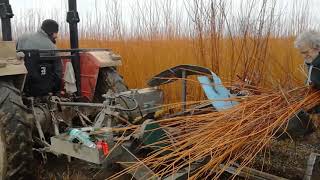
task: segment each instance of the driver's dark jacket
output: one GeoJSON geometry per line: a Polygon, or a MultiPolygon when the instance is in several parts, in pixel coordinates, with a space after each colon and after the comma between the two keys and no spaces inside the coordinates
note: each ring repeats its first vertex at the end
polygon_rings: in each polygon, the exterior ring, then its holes
{"type": "Polygon", "coordinates": [[[311,84],[314,88],[319,89],[320,89],[320,55],[319,55],[310,63],[306,63],[308,71],[308,75],[309,75],[309,71],[311,70],[310,79],[311,80],[311,84]],[[312,66],[312,69],[310,69],[310,66],[312,66]]]}

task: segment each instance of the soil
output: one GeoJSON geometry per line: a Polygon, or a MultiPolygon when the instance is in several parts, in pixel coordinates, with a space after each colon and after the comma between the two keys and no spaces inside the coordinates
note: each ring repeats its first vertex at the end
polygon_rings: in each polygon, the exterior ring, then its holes
{"type": "MultiPolygon", "coordinates": [[[[320,153],[320,130],[319,130],[303,138],[295,139],[274,140],[271,142],[263,153],[259,153],[251,167],[277,176],[294,180],[302,179],[307,166],[307,161],[311,153],[320,153]]],[[[48,162],[44,165],[39,156],[36,159],[37,163],[36,174],[38,180],[89,180],[93,179],[98,180],[103,179],[107,179],[115,173],[120,171],[122,169],[116,165],[105,168],[76,159],[72,159],[71,163],[68,162],[66,156],[57,157],[53,155],[48,155],[48,162]]],[[[134,179],[131,175],[125,175],[117,179],[122,180],[134,179]]],[[[228,175],[227,177],[221,179],[228,179],[228,175]]]]}
{"type": "MultiPolygon", "coordinates": [[[[40,157],[37,157],[36,176],[36,180],[98,180],[107,179],[115,173],[120,171],[122,168],[115,166],[104,168],[95,164],[87,163],[87,162],[76,159],[73,158],[69,164],[68,160],[67,160],[66,156],[57,157],[50,155],[46,164],[43,163],[40,157]]],[[[125,175],[117,179],[121,180],[125,180],[132,179],[132,175],[125,175]]]]}
{"type": "Polygon", "coordinates": [[[282,177],[294,180],[303,179],[303,177],[307,168],[307,162],[311,153],[320,153],[320,130],[317,131],[307,136],[297,139],[273,140],[264,153],[260,153],[255,160],[254,165],[255,169],[261,169],[265,172],[282,177]]]}

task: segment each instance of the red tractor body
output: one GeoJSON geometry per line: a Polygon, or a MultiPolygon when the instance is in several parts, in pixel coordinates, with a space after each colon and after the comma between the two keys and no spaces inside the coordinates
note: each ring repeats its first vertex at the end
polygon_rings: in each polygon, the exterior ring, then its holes
{"type": "MultiPolygon", "coordinates": [[[[120,56],[114,54],[110,51],[105,50],[107,51],[87,51],[81,52],[79,53],[80,69],[80,76],[81,92],[81,96],[86,100],[89,102],[92,102],[95,92],[98,79],[99,71],[101,68],[110,67],[115,67],[121,65],[121,60],[120,56]]],[[[67,62],[71,62],[71,60],[69,59],[63,59],[63,75],[65,75],[67,62]]]]}

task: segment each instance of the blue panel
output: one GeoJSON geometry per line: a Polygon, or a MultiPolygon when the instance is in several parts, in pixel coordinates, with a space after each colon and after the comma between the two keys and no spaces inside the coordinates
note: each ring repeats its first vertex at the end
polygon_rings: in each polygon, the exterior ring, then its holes
{"type": "Polygon", "coordinates": [[[199,76],[197,77],[199,82],[200,82],[203,89],[208,99],[212,101],[212,103],[213,107],[217,109],[217,111],[221,111],[224,110],[229,109],[239,103],[235,101],[225,100],[227,99],[231,97],[232,97],[229,90],[224,87],[221,80],[216,74],[212,72],[213,82],[206,76],[199,76]]]}

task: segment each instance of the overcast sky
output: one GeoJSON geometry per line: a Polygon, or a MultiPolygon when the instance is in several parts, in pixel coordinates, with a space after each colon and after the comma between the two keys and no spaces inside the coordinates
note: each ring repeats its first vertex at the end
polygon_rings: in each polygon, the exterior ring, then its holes
{"type": "MultiPolygon", "coordinates": [[[[90,24],[96,26],[97,24],[95,16],[102,18],[106,16],[105,12],[112,12],[114,9],[114,2],[117,3],[122,16],[121,18],[124,24],[134,24],[136,11],[140,11],[140,13],[147,9],[148,4],[171,2],[170,5],[176,13],[183,17],[187,16],[186,6],[186,2],[191,2],[194,0],[122,0],[77,0],[79,14],[81,19],[80,26],[86,27],[90,24]],[[140,10],[137,6],[138,2],[141,5],[140,10]],[[98,15],[100,12],[102,15],[98,15]]],[[[53,18],[58,20],[63,25],[67,26],[65,22],[68,0],[9,0],[14,13],[13,23],[17,26],[22,26],[21,22],[25,23],[23,26],[28,23],[33,24],[32,19],[36,22],[40,22],[47,18],[53,18]]],[[[320,17],[319,13],[320,7],[320,0],[269,0],[266,2],[277,1],[278,6],[282,8],[280,16],[286,16],[290,17],[292,9],[292,5],[307,2],[309,3],[309,10],[310,14],[308,15],[311,19],[311,26],[319,26],[320,22],[320,17]]],[[[223,2],[229,2],[233,7],[232,11],[236,12],[242,10],[240,5],[248,1],[252,2],[253,0],[223,0],[223,2]]],[[[258,4],[264,0],[255,0],[258,4]]],[[[209,0],[202,0],[207,1],[209,0]]]]}
{"type": "MultiPolygon", "coordinates": [[[[11,5],[16,9],[25,8],[25,9],[36,8],[46,8],[46,9],[50,8],[55,7],[59,8],[64,6],[67,5],[68,0],[9,0],[11,5]]],[[[91,8],[91,10],[95,7],[95,3],[99,3],[109,1],[107,0],[77,0],[78,8],[82,10],[86,10],[90,11],[91,8]]],[[[302,1],[308,1],[313,8],[314,10],[319,9],[320,5],[320,1],[318,0],[299,0],[302,1]]],[[[122,2],[129,5],[127,6],[129,6],[136,3],[136,0],[117,0],[115,1],[122,2]]],[[[278,2],[276,3],[284,4],[288,4],[293,2],[296,0],[277,0],[278,2]]],[[[234,0],[232,1],[236,4],[242,1],[248,1],[246,0],[234,0]]],[[[149,0],[139,0],[139,2],[146,2],[149,0]]],[[[164,1],[162,0],[151,0],[154,1],[164,1]]],[[[174,1],[182,1],[180,0],[171,0],[174,1]]]]}
{"type": "MultiPolygon", "coordinates": [[[[48,12],[53,9],[60,9],[65,10],[67,7],[67,0],[10,0],[14,13],[18,16],[21,12],[25,12],[32,9],[37,10],[48,12]]],[[[156,1],[160,2],[166,0],[107,0],[77,0],[79,15],[85,15],[91,13],[97,9],[103,11],[105,8],[107,2],[118,1],[121,6],[124,15],[130,16],[130,8],[132,7],[139,1],[140,4],[146,3],[149,1],[156,1]]],[[[319,14],[320,6],[320,0],[299,0],[297,1],[309,2],[310,7],[310,11],[314,19],[320,24],[320,18],[319,14]]],[[[287,6],[293,3],[298,0],[277,0],[280,5],[285,8],[287,6]]],[[[249,1],[247,0],[232,0],[235,5],[234,7],[238,9],[237,4],[244,1],[249,1]]],[[[183,0],[171,0],[177,3],[177,6],[181,6],[183,9],[183,0]]],[[[43,17],[50,17],[50,13],[45,13],[47,14],[43,14],[43,17]]],[[[61,11],[59,12],[64,14],[67,12],[61,11]]]]}

